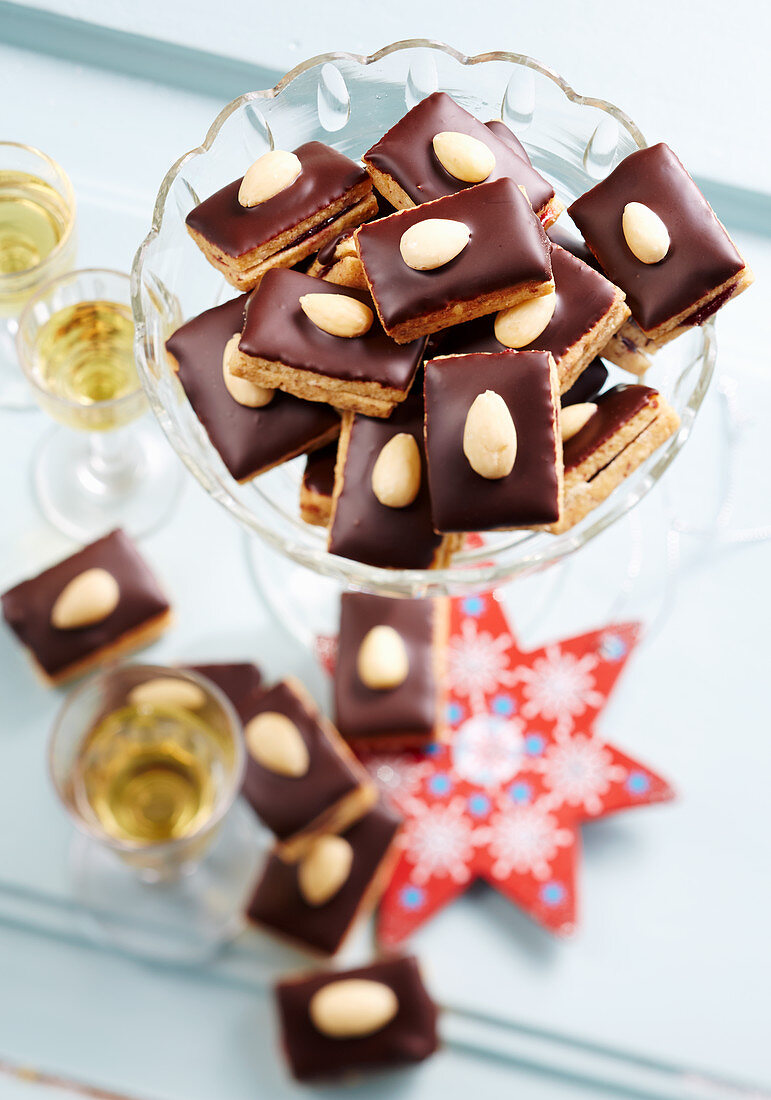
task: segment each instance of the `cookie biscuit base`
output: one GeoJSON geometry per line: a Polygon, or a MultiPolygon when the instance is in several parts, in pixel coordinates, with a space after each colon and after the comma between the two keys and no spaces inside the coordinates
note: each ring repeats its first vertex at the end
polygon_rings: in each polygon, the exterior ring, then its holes
{"type": "Polygon", "coordinates": [[[311,525],[327,527],[330,521],[332,506],[332,497],[312,489],[303,482],[300,491],[300,514],[303,521],[311,525]]]}
{"type": "Polygon", "coordinates": [[[323,263],[317,255],[307,270],[307,274],[339,285],[367,289],[367,284],[362,265],[358,257],[351,233],[339,241],[334,251],[334,255],[331,263],[323,263]]]}
{"type": "Polygon", "coordinates": [[[660,446],[679,429],[680,421],[678,414],[658,395],[657,399],[628,421],[584,462],[564,474],[564,505],[561,520],[545,529],[555,534],[562,533],[574,526],[606,499],[619,484],[632,473],[660,446]]]}
{"type": "Polygon", "coordinates": [[[252,290],[268,269],[275,267],[292,267],[308,256],[316,252],[346,229],[358,226],[377,212],[377,201],[368,183],[362,183],[331,205],[268,242],[237,257],[231,256],[215,246],[199,232],[187,226],[188,232],[211,265],[219,270],[231,285],[242,291],[252,290]]]}
{"type": "Polygon", "coordinates": [[[59,686],[83,676],[97,668],[112,662],[151,644],[173,624],[174,616],[170,609],[163,613],[128,631],[110,643],[94,651],[87,656],[60,670],[55,674],[49,675],[37,661],[31,651],[28,652],[36,673],[46,686],[59,686]]]}
{"type": "Polygon", "coordinates": [[[631,313],[625,303],[625,294],[616,287],[613,303],[607,313],[557,360],[555,360],[560,394],[566,393],[574,384],[583,372],[613,337],[616,332],[625,324],[631,313]]]}

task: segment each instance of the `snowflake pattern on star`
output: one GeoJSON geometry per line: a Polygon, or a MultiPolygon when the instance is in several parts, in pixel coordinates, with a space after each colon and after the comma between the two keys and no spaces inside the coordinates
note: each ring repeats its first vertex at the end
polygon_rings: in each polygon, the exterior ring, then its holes
{"type": "Polygon", "coordinates": [[[555,732],[559,734],[572,731],[576,720],[590,708],[597,709],[604,703],[604,695],[596,689],[593,673],[598,664],[598,657],[590,652],[579,657],[555,645],[546,647],[545,656],[534,659],[531,666],[520,666],[515,671],[515,679],[522,684],[525,701],[521,711],[526,718],[540,717],[555,722],[555,732]]]}
{"type": "Polygon", "coordinates": [[[419,787],[421,780],[431,769],[424,756],[416,754],[381,753],[363,758],[363,762],[372,778],[386,795],[390,796],[398,807],[400,798],[410,795],[419,787]]]}
{"type": "Polygon", "coordinates": [[[432,878],[450,878],[457,883],[467,883],[470,877],[469,862],[474,850],[474,828],[465,813],[466,807],[464,798],[454,798],[449,803],[426,805],[418,803],[413,807],[413,815],[407,822],[401,837],[401,844],[407,859],[412,865],[412,882],[422,886],[432,878]]]}
{"type": "Polygon", "coordinates": [[[562,802],[572,806],[581,806],[593,817],[603,810],[603,796],[607,794],[612,784],[623,782],[627,776],[627,770],[614,762],[611,754],[603,743],[587,735],[578,733],[572,736],[556,738],[543,755],[532,765],[541,775],[545,786],[562,802]]]}
{"type": "Polygon", "coordinates": [[[455,734],[451,750],[452,758],[456,773],[463,779],[486,788],[500,785],[511,779],[520,769],[524,747],[524,723],[516,717],[507,718],[485,713],[475,715],[462,724],[455,734]]]}
{"type": "Polygon", "coordinates": [[[560,826],[549,805],[543,800],[533,802],[513,805],[499,804],[499,810],[491,816],[489,824],[478,829],[478,840],[486,844],[493,857],[492,874],[496,879],[504,880],[514,873],[520,875],[531,874],[539,883],[552,877],[552,864],[560,849],[570,847],[573,836],[571,830],[560,826]]]}
{"type": "Polygon", "coordinates": [[[496,690],[498,686],[513,683],[509,660],[509,651],[512,645],[512,638],[505,633],[494,636],[486,630],[480,630],[477,620],[466,617],[461,624],[460,633],[450,639],[448,650],[448,679],[451,691],[470,700],[475,710],[484,710],[484,695],[496,690]]]}

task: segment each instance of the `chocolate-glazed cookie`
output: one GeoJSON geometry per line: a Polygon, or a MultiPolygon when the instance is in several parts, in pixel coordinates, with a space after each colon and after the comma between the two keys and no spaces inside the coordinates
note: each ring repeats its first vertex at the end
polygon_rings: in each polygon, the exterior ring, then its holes
{"type": "Polygon", "coordinates": [[[556,373],[549,353],[509,351],[495,354],[480,353],[433,359],[425,367],[425,431],[432,514],[435,528],[442,531],[479,531],[533,526],[555,522],[560,516],[562,455],[556,424],[556,373]],[[463,450],[467,416],[477,397],[489,390],[501,397],[507,408],[516,432],[516,457],[509,475],[492,479],[476,473],[463,450]]]}
{"type": "Polygon", "coordinates": [[[174,361],[181,384],[195,413],[231,475],[242,483],[297,455],[316,447],[337,436],[340,426],[339,416],[333,409],[279,392],[264,407],[252,408],[239,404],[228,391],[223,376],[223,353],[229,338],[242,331],[248,295],[244,295],[204,312],[181,327],[167,340],[166,347],[174,361]]]}
{"type": "Polygon", "coordinates": [[[308,523],[324,526],[328,524],[331,514],[338,446],[337,441],[311,453],[307,458],[300,491],[300,510],[302,518],[308,523]]]}
{"type": "Polygon", "coordinates": [[[351,1071],[395,1067],[424,1060],[437,1050],[437,1010],[422,981],[417,961],[413,956],[386,959],[360,968],[332,973],[326,971],[280,982],[276,987],[283,1046],[293,1074],[299,1080],[338,1077],[351,1071]],[[360,979],[382,983],[390,988],[396,996],[397,1011],[390,1021],[374,1033],[352,1037],[330,1036],[319,1030],[311,1017],[311,1002],[314,995],[326,985],[345,979],[360,979]]]}
{"type": "Polygon", "coordinates": [[[565,472],[583,464],[590,455],[597,453],[618,430],[620,426],[630,421],[661,395],[651,387],[635,384],[618,384],[594,400],[598,409],[581,430],[563,444],[563,459],[565,472]]]}
{"type": "Polygon", "coordinates": [[[539,174],[513,145],[511,138],[504,140],[490,127],[479,121],[444,92],[436,92],[422,100],[399,121],[362,157],[373,177],[377,190],[398,208],[424,203],[466,189],[471,185],[450,174],[439,161],[432,144],[434,136],[441,132],[458,132],[479,140],[495,154],[495,164],[487,181],[509,179],[518,187],[523,187],[533,208],[546,224],[550,224],[562,208],[555,196],[553,187],[539,174]]]}
{"type": "Polygon", "coordinates": [[[311,905],[304,896],[299,884],[297,863],[287,863],[274,853],[269,856],[247,910],[247,916],[252,921],[315,951],[332,956],[339,950],[354,922],[375,905],[393,854],[393,844],[402,820],[396,813],[380,803],[342,833],[343,839],[351,846],[352,858],[350,870],[341,887],[323,904],[311,905]]]}
{"type": "Polygon", "coordinates": [[[341,600],[341,617],[334,685],[335,717],[337,727],[344,739],[359,746],[395,750],[418,747],[435,738],[440,724],[440,693],[447,636],[447,602],[421,599],[392,599],[364,593],[343,593],[341,600]],[[396,631],[404,644],[408,660],[408,674],[401,684],[388,690],[374,690],[362,681],[357,668],[360,648],[369,632],[377,626],[387,626],[396,631]]]}
{"type": "Polygon", "coordinates": [[[597,356],[581,374],[569,390],[561,396],[560,403],[563,408],[576,404],[593,401],[601,391],[607,380],[608,374],[607,368],[601,359],[597,356]]]}
{"type": "Polygon", "coordinates": [[[122,530],[116,530],[92,543],[64,560],[8,590],[2,597],[3,614],[11,629],[29,651],[48,680],[57,683],[86,671],[98,663],[151,642],[170,622],[170,605],[153,574],[130,538],[122,530]],[[57,599],[68,584],[83,573],[93,569],[105,570],[118,583],[119,597],[114,610],[99,621],[73,629],[59,629],[52,624],[51,615],[57,599]]]}
{"type": "Polygon", "coordinates": [[[501,120],[492,119],[485,123],[486,127],[508,146],[514,153],[528,164],[532,166],[532,162],[523,145],[506,124],[501,120]]]}

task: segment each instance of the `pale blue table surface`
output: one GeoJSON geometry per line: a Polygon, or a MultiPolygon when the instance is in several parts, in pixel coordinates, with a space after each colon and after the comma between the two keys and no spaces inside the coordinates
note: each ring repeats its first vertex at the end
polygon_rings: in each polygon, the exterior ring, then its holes
{"type": "MultiPolygon", "coordinates": [[[[687,537],[676,599],[626,673],[601,723],[601,731],[669,777],[681,794],[678,802],[628,815],[585,829],[581,928],[570,941],[555,941],[489,890],[474,889],[415,938],[437,997],[644,1053],[771,1085],[768,924],[771,857],[767,809],[771,784],[767,543],[726,550],[687,537]]],[[[4,1061],[137,1097],[177,1100],[239,1100],[308,1095],[289,1081],[273,1049],[273,1016],[264,985],[269,974],[299,961],[251,932],[219,960],[200,970],[167,970],[89,947],[56,906],[68,898],[67,857],[71,834],[44,775],[44,742],[61,695],[41,688],[5,629],[0,634],[0,762],[5,780],[0,805],[0,1069],[4,1061]],[[44,897],[38,916],[24,900],[15,916],[3,884],[44,897]]],[[[126,268],[147,227],[156,187],[171,161],[198,142],[221,104],[216,100],[0,46],[0,135],[40,145],[71,172],[81,207],[79,264],[126,268]]],[[[690,444],[662,485],[638,510],[647,548],[642,573],[626,611],[653,615],[665,575],[664,505],[689,518],[706,515],[721,468],[732,457],[738,472],[733,522],[738,528],[770,523],[767,435],[771,392],[766,334],[771,242],[746,234],[739,237],[760,283],[719,318],[720,374],[736,383],[738,408],[749,418],[730,457],[720,443],[721,407],[713,392],[690,444]]],[[[142,544],[177,606],[177,626],[146,654],[153,659],[253,657],[271,677],[298,672],[323,701],[328,690],[323,675],[262,608],[247,571],[241,535],[226,514],[189,478],[173,522],[142,544]]],[[[520,1096],[537,1100],[599,1093],[526,1068],[531,1052],[512,1041],[506,1058],[486,1059],[453,1045],[417,1072],[380,1078],[365,1087],[370,1097],[520,1096]]],[[[70,549],[37,515],[28,487],[33,447],[48,426],[41,413],[0,414],[3,510],[0,587],[70,549]]],[[[605,534],[565,569],[559,597],[537,621],[519,622],[526,644],[598,624],[614,604],[605,581],[627,557],[630,526],[605,534]]],[[[39,1100],[55,1088],[0,1074],[0,1098],[39,1100]]],[[[366,952],[366,934],[361,933],[352,954],[366,952]]]]}

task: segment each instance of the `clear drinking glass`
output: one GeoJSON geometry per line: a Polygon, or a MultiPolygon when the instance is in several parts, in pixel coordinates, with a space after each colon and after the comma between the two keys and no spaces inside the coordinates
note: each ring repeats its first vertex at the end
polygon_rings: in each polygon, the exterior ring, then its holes
{"type": "Polygon", "coordinates": [[[181,469],[151,418],[140,419],[148,408],[135,366],[128,275],[109,270],[89,269],[66,274],[42,286],[26,305],[19,320],[17,339],[19,359],[38,405],[60,425],[43,438],[34,463],[34,488],[44,516],[58,529],[77,541],[88,541],[118,525],[136,537],[156,528],[169,516],[179,494],[181,469]]]}
{"type": "Polygon", "coordinates": [[[191,672],[158,666],[124,664],[95,675],[69,694],[54,724],[49,746],[49,768],[56,792],[79,831],[72,852],[73,891],[95,934],[127,951],[149,957],[180,960],[204,957],[238,930],[258,853],[255,828],[248,811],[235,804],[243,774],[245,754],[241,724],[228,699],[207,679],[191,672]],[[135,704],[133,694],[140,685],[160,680],[192,693],[195,707],[175,701],[135,704]]]}
{"type": "Polygon", "coordinates": [[[19,315],[26,301],[41,284],[70,269],[74,265],[76,250],[76,210],[74,193],[68,176],[54,160],[35,148],[19,143],[2,141],[0,145],[0,407],[21,409],[32,407],[34,402],[18,365],[15,343],[19,315]]]}

